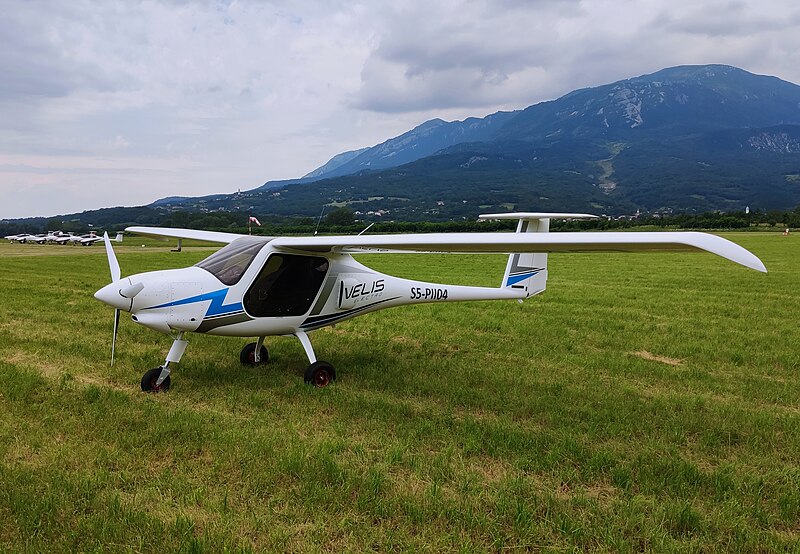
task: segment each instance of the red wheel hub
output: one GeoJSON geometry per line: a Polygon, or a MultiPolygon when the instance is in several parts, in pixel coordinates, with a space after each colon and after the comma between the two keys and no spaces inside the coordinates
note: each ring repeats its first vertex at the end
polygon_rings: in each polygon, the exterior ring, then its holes
{"type": "Polygon", "coordinates": [[[313,382],[315,387],[323,387],[327,386],[330,382],[330,375],[328,371],[324,369],[318,369],[314,375],[313,382]]]}

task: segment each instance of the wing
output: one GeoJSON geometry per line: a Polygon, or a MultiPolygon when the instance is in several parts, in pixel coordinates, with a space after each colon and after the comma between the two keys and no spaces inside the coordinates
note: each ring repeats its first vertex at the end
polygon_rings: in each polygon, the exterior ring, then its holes
{"type": "Polygon", "coordinates": [[[170,238],[205,241],[219,243],[230,243],[239,238],[246,236],[241,234],[176,228],[147,227],[141,226],[126,227],[126,231],[140,235],[163,240],[170,238]]]}
{"type": "Polygon", "coordinates": [[[321,253],[326,252],[359,253],[371,252],[394,253],[406,252],[479,253],[570,252],[611,251],[631,252],[642,251],[707,251],[757,271],[766,272],[764,264],[753,254],[739,245],[718,236],[698,232],[565,232],[561,233],[451,233],[378,235],[305,237],[282,237],[274,239],[271,244],[278,249],[321,253]]]}

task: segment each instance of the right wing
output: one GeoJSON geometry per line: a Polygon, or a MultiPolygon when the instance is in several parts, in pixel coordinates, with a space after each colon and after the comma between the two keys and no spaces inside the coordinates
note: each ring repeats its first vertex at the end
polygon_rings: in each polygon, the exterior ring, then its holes
{"type": "MultiPolygon", "coordinates": [[[[271,243],[276,249],[313,253],[337,252],[346,253],[409,253],[416,252],[465,253],[514,253],[616,251],[624,252],[647,251],[707,251],[749,268],[762,272],[767,271],[760,259],[744,248],[726,239],[712,234],[696,232],[575,232],[553,233],[496,233],[439,233],[335,236],[283,237],[274,238],[271,243]]],[[[168,238],[189,239],[221,243],[228,243],[249,235],[187,229],[134,226],[125,230],[140,235],[163,239],[168,238]]]]}
{"type": "Polygon", "coordinates": [[[442,233],[344,236],[290,237],[277,237],[271,242],[272,246],[279,249],[317,253],[332,252],[355,253],[377,252],[386,253],[417,252],[461,253],[517,253],[614,251],[626,252],[645,251],[707,251],[757,271],[766,272],[764,264],[753,254],[744,248],[726,239],[712,234],[696,232],[566,232],[562,233],[442,233]]]}

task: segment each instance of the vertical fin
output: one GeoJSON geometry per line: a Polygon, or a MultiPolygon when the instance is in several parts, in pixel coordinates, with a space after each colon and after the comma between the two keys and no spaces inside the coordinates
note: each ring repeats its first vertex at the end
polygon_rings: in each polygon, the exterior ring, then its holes
{"type": "MultiPolygon", "coordinates": [[[[509,287],[525,291],[527,298],[545,291],[548,273],[547,268],[547,253],[512,253],[509,257],[501,288],[509,287]]],[[[587,219],[598,218],[594,215],[578,213],[521,212],[521,213],[482,214],[478,219],[518,219],[516,233],[545,233],[549,232],[550,219],[587,219]]]]}
{"type": "MultiPolygon", "coordinates": [[[[547,273],[547,253],[516,253],[510,255],[501,286],[524,290],[528,297],[542,292],[546,289],[547,273]]],[[[520,219],[517,226],[517,233],[545,233],[549,231],[549,217],[539,219],[520,219]]]]}

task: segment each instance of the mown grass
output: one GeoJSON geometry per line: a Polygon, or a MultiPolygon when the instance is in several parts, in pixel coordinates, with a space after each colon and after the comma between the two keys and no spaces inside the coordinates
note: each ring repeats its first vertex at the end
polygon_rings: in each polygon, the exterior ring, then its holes
{"type": "MultiPolygon", "coordinates": [[[[103,249],[69,249],[0,244],[0,550],[17,551],[463,551],[512,550],[637,552],[642,551],[794,551],[800,539],[800,334],[794,318],[800,310],[796,282],[800,260],[797,237],[745,234],[732,237],[759,255],[771,271],[763,276],[707,254],[576,254],[551,256],[548,292],[529,301],[423,305],[375,313],[312,334],[318,356],[336,365],[340,382],[320,391],[301,384],[306,360],[297,341],[278,337],[268,341],[272,360],[266,368],[242,368],[237,353],[246,340],[192,335],[169,394],[150,396],[137,392],[141,372],[162,362],[170,340],[123,318],[114,369],[108,367],[112,312],[91,297],[109,278],[103,249]]],[[[506,260],[495,256],[363,256],[364,263],[393,274],[445,282],[497,285],[506,260]]],[[[191,264],[208,254],[208,249],[188,249],[181,253],[124,246],[118,250],[123,274],[191,264]]]]}

